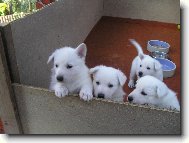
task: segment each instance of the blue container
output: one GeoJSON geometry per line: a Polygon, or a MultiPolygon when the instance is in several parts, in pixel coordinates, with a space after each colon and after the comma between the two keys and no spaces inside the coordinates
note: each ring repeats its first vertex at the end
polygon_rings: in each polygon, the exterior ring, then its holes
{"type": "Polygon", "coordinates": [[[161,63],[163,70],[163,76],[164,78],[171,77],[175,74],[176,66],[176,64],[171,61],[167,59],[155,58],[157,60],[161,63]]]}
{"type": "Polygon", "coordinates": [[[167,42],[156,40],[150,40],[149,42],[148,40],[147,46],[147,50],[151,52],[158,51],[166,53],[170,52],[169,51],[170,46],[167,42]]]}

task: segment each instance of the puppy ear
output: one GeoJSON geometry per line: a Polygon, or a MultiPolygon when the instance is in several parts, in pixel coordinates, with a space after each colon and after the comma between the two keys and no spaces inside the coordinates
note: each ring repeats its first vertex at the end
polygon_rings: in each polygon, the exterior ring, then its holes
{"type": "Polygon", "coordinates": [[[49,56],[47,63],[47,64],[52,60],[54,59],[55,52],[54,52],[50,55],[52,56],[49,56]]]}
{"type": "Polygon", "coordinates": [[[162,66],[159,61],[155,60],[154,65],[155,70],[157,71],[161,69],[162,67],[162,66]]]}
{"type": "Polygon", "coordinates": [[[83,43],[79,45],[76,49],[77,54],[80,58],[85,59],[87,51],[87,49],[86,44],[83,43]]]}
{"type": "Polygon", "coordinates": [[[158,83],[157,90],[157,95],[159,98],[164,96],[167,95],[168,91],[168,87],[163,83],[159,84],[158,83]]]}
{"type": "Polygon", "coordinates": [[[97,66],[95,67],[90,69],[89,72],[90,74],[94,74],[99,70],[101,66],[97,66]]]}
{"type": "Polygon", "coordinates": [[[126,75],[122,72],[119,70],[117,70],[117,74],[118,80],[121,86],[123,86],[125,83],[127,79],[126,75]]]}

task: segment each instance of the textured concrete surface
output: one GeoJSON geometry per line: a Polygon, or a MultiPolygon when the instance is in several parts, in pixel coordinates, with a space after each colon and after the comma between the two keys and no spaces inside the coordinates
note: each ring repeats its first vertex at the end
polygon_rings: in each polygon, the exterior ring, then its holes
{"type": "Polygon", "coordinates": [[[17,134],[21,133],[21,129],[19,117],[17,110],[16,102],[14,96],[11,84],[8,70],[7,63],[4,51],[4,48],[1,36],[1,32],[0,35],[0,117],[1,117],[4,129],[7,134],[17,134]]]}
{"type": "Polygon", "coordinates": [[[20,83],[19,71],[18,69],[16,56],[15,52],[13,39],[11,26],[10,24],[6,26],[2,28],[1,27],[2,33],[2,37],[4,46],[6,50],[5,49],[5,54],[7,58],[7,62],[9,70],[11,81],[15,83],[20,83]]]}
{"type": "Polygon", "coordinates": [[[158,21],[170,23],[176,23],[176,24],[180,23],[180,1],[178,0],[104,0],[104,16],[109,16],[126,18],[139,19],[141,19],[153,21],[158,21]]]}
{"type": "Polygon", "coordinates": [[[123,104],[109,102],[95,99],[89,102],[85,102],[79,99],[79,97],[71,96],[71,95],[61,99],[55,97],[54,93],[50,92],[45,89],[36,88],[14,84],[13,86],[17,100],[18,107],[24,132],[26,134],[181,134],[180,113],[152,109],[145,107],[140,107],[128,105],[127,103],[123,104]]]}
{"type": "MultiPolygon", "coordinates": [[[[53,51],[58,48],[65,46],[71,46],[75,47],[85,40],[85,39],[93,27],[102,15],[103,7],[103,1],[101,0],[90,1],[86,0],[62,0],[64,1],[59,1],[46,8],[45,8],[34,14],[28,16],[24,18],[11,23],[11,25],[13,40],[19,73],[20,77],[20,81],[22,84],[33,85],[47,88],[49,85],[49,79],[51,70],[51,65],[47,66],[47,62],[48,58],[53,51]]],[[[16,63],[13,60],[12,63],[16,63]]]]}

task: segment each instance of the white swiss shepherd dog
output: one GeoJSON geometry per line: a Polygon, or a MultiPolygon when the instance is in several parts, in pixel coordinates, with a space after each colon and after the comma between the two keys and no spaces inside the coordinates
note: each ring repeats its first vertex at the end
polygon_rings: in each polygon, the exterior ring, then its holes
{"type": "Polygon", "coordinates": [[[92,99],[93,98],[92,89],[93,91],[92,81],[89,72],[89,70],[85,64],[85,59],[87,51],[86,45],[82,42],[76,49],[69,47],[65,47],[55,50],[49,58],[47,63],[48,63],[53,60],[54,61],[54,65],[52,69],[51,81],[50,85],[50,89],[55,91],[55,95],[60,98],[65,96],[69,94],[79,94],[80,98],[84,100],[84,101],[88,101],[92,99]]]}
{"type": "Polygon", "coordinates": [[[156,78],[152,76],[147,75],[147,76],[142,77],[138,80],[137,81],[136,87],[128,96],[128,100],[130,103],[143,104],[147,104],[150,106],[156,106],[160,108],[165,108],[169,109],[176,110],[180,111],[180,106],[175,92],[168,88],[165,83],[156,78]]]}
{"type": "Polygon", "coordinates": [[[119,70],[114,68],[101,65],[90,69],[90,72],[93,76],[93,80],[94,96],[98,98],[102,98],[114,101],[124,102],[123,101],[125,93],[123,90],[123,86],[125,83],[127,78],[124,73],[119,70]]]}
{"type": "Polygon", "coordinates": [[[156,60],[148,55],[144,54],[142,49],[141,47],[135,40],[131,39],[130,40],[130,41],[136,48],[138,52],[138,56],[135,57],[132,63],[130,74],[130,79],[128,85],[131,88],[135,87],[135,78],[137,77],[138,79],[144,76],[149,75],[153,76],[162,81],[163,81],[163,74],[162,65],[156,60]]]}

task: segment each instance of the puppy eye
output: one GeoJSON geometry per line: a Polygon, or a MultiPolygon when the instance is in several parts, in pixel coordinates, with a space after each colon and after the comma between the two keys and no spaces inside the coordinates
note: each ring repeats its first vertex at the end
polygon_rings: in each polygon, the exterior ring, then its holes
{"type": "Polygon", "coordinates": [[[71,69],[73,66],[68,64],[67,67],[67,69],[71,69]]]}
{"type": "Polygon", "coordinates": [[[99,85],[101,83],[97,81],[96,84],[99,85]]]}
{"type": "Polygon", "coordinates": [[[148,70],[150,70],[150,67],[147,67],[148,70]]]}
{"type": "Polygon", "coordinates": [[[140,93],[145,96],[148,95],[143,91],[140,93]]]}
{"type": "Polygon", "coordinates": [[[142,65],[139,66],[142,67],[142,65]]]}
{"type": "Polygon", "coordinates": [[[58,64],[56,64],[55,67],[58,68],[58,64]]]}
{"type": "Polygon", "coordinates": [[[108,87],[111,88],[114,86],[112,84],[108,84],[108,87]]]}

